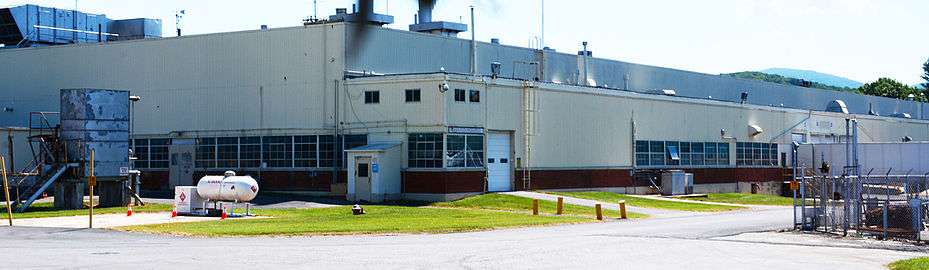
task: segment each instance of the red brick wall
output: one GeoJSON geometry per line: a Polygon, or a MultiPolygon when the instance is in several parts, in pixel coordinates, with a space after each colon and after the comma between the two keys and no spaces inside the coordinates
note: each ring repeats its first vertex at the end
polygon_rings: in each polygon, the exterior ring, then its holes
{"type": "MultiPolygon", "coordinates": [[[[535,170],[531,172],[532,180],[532,189],[604,188],[605,187],[626,187],[633,186],[632,178],[628,169],[587,169],[585,170],[535,170]]],[[[443,194],[454,193],[483,192],[485,187],[483,171],[405,171],[402,175],[402,193],[430,193],[443,194]]],[[[280,171],[276,172],[262,171],[260,180],[257,172],[245,171],[239,175],[250,175],[258,179],[263,190],[284,191],[314,191],[329,192],[331,183],[331,171],[319,171],[312,175],[306,171],[280,171]]],[[[686,172],[694,173],[694,184],[710,184],[725,183],[782,181],[788,177],[789,169],[781,168],[702,168],[700,169],[685,169],[686,172]]],[[[167,171],[145,171],[142,175],[142,190],[167,190],[169,176],[167,171]]],[[[514,189],[522,190],[522,171],[517,170],[514,175],[514,189]]],[[[222,175],[222,171],[199,171],[193,174],[195,180],[207,174],[222,175]]],[[[347,177],[344,171],[340,171],[338,176],[343,184],[347,177]]]]}
{"type": "MultiPolygon", "coordinates": [[[[314,175],[307,171],[262,171],[259,178],[258,171],[239,171],[237,175],[249,175],[257,179],[262,190],[273,191],[319,191],[326,192],[330,191],[331,171],[317,171],[314,175]]],[[[142,171],[142,190],[167,190],[170,177],[168,171],[142,171]]],[[[194,182],[205,175],[222,175],[225,171],[195,171],[193,175],[194,182]]],[[[338,176],[344,184],[347,178],[345,171],[340,171],[338,176]]]]}
{"type": "MultiPolygon", "coordinates": [[[[589,170],[537,170],[531,171],[532,184],[531,189],[558,189],[581,188],[626,187],[634,186],[630,170],[624,169],[591,169],[589,170]]],[[[694,184],[708,184],[725,183],[782,181],[788,177],[789,169],[778,168],[701,168],[699,169],[684,169],[685,172],[694,173],[694,184]]],[[[523,187],[522,180],[523,171],[517,170],[515,174],[515,188],[520,191],[523,187]]]]}
{"type": "Polygon", "coordinates": [[[405,171],[402,175],[403,180],[402,185],[402,193],[436,193],[441,194],[452,193],[483,192],[485,187],[484,180],[484,171],[437,171],[433,172],[405,171]]]}
{"type": "Polygon", "coordinates": [[[722,183],[745,182],[758,182],[781,181],[789,178],[790,169],[782,168],[709,168],[705,169],[687,169],[686,172],[694,174],[694,180],[695,184],[711,184],[722,183]]]}

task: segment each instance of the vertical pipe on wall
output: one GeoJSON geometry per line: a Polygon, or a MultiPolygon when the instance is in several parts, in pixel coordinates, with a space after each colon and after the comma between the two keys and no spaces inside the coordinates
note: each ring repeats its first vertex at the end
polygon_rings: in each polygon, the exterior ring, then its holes
{"type": "Polygon", "coordinates": [[[846,164],[842,174],[849,174],[851,167],[851,139],[850,124],[851,120],[847,117],[845,120],[845,158],[846,164]]]}
{"type": "Polygon", "coordinates": [[[340,99],[339,96],[339,80],[333,80],[334,93],[333,97],[334,99],[334,103],[333,124],[334,124],[332,145],[333,149],[332,164],[332,172],[330,186],[337,183],[339,178],[338,179],[339,168],[336,163],[341,160],[341,154],[336,146],[339,142],[340,133],[339,106],[340,99]],[[338,155],[338,160],[336,159],[338,155]]]}
{"type": "Polygon", "coordinates": [[[471,40],[470,63],[470,75],[476,75],[476,44],[475,25],[474,6],[470,6],[471,20],[471,40]]]}
{"type": "Polygon", "coordinates": [[[13,145],[14,140],[13,135],[13,129],[11,128],[9,129],[8,130],[8,149],[9,165],[10,163],[9,168],[10,171],[15,173],[16,172],[15,167],[15,161],[13,145]]]}

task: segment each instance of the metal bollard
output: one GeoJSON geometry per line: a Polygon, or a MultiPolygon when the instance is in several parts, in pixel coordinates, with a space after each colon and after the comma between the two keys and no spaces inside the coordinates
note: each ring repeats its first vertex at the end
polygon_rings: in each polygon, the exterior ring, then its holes
{"type": "Polygon", "coordinates": [[[563,197],[559,197],[557,198],[556,213],[558,215],[562,215],[563,213],[563,205],[564,199],[563,197]]]}
{"type": "Polygon", "coordinates": [[[621,200],[619,201],[620,215],[621,219],[627,219],[626,207],[626,203],[625,200],[621,200]]]}
{"type": "Polygon", "coordinates": [[[601,204],[596,204],[595,207],[596,214],[597,220],[601,220],[602,222],[603,218],[602,209],[601,204]]]}
{"type": "Polygon", "coordinates": [[[539,200],[537,199],[533,199],[532,207],[533,215],[539,215],[539,200]]]}

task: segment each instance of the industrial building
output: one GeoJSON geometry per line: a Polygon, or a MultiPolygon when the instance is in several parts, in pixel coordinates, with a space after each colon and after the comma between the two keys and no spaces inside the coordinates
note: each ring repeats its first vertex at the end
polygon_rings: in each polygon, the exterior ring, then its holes
{"type": "MultiPolygon", "coordinates": [[[[294,27],[174,37],[62,42],[47,46],[21,46],[41,43],[43,37],[20,33],[21,41],[2,37],[0,83],[0,126],[9,128],[11,137],[0,146],[14,156],[14,169],[27,168],[33,157],[27,138],[33,112],[57,112],[60,89],[83,88],[127,90],[141,99],[130,104],[133,167],[141,171],[142,190],[171,190],[178,185],[190,185],[201,176],[230,170],[257,178],[263,190],[337,196],[369,201],[398,199],[445,200],[487,192],[534,189],[598,189],[642,194],[655,184],[649,178],[662,170],[680,169],[693,174],[695,192],[778,192],[787,177],[792,142],[844,142],[846,119],[857,119],[861,142],[929,141],[929,107],[925,103],[775,84],[595,58],[588,49],[567,53],[458,38],[468,25],[432,21],[429,5],[420,8],[419,22],[406,31],[382,27],[394,18],[364,10],[351,13],[341,10],[327,20],[313,21],[294,27]]],[[[2,19],[4,11],[0,11],[4,32],[24,31],[19,20],[2,19]]]]}

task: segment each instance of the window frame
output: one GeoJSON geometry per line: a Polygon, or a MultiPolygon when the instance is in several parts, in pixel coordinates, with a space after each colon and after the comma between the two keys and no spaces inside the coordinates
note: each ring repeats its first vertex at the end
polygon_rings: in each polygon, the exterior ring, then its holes
{"type": "Polygon", "coordinates": [[[368,90],[364,91],[364,104],[380,104],[380,91],[378,90],[368,90]]]}
{"type": "Polygon", "coordinates": [[[446,168],[484,168],[486,148],[484,134],[464,134],[453,133],[445,135],[445,151],[444,156],[446,168]],[[461,137],[461,149],[452,149],[452,137],[456,138],[461,137]],[[453,152],[459,152],[464,154],[460,157],[451,157],[453,152]],[[480,149],[475,148],[479,145],[480,149]],[[458,163],[460,159],[461,164],[458,163]]]}
{"type": "Polygon", "coordinates": [[[468,102],[471,103],[480,103],[481,101],[481,94],[480,90],[478,90],[472,89],[468,91],[468,102]]]}
{"type": "Polygon", "coordinates": [[[444,162],[445,152],[444,154],[445,144],[444,133],[409,133],[407,138],[408,148],[407,167],[419,169],[439,169],[445,167],[444,162]]]}
{"type": "Polygon", "coordinates": [[[697,142],[675,141],[641,140],[636,140],[633,147],[635,163],[635,167],[652,168],[696,168],[719,167],[731,167],[730,158],[728,153],[729,147],[729,142],[697,142]]]}
{"type": "Polygon", "coordinates": [[[406,103],[420,103],[421,101],[421,89],[405,89],[404,94],[404,98],[406,103]]]}
{"type": "Polygon", "coordinates": [[[457,102],[463,102],[461,103],[467,102],[467,91],[464,89],[454,89],[454,101],[457,102]]]}

